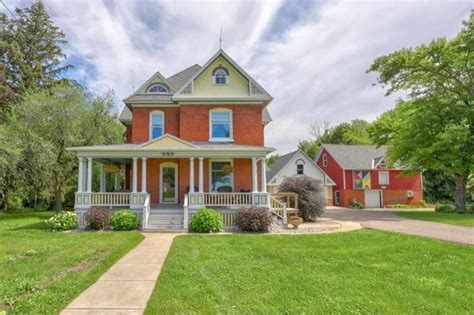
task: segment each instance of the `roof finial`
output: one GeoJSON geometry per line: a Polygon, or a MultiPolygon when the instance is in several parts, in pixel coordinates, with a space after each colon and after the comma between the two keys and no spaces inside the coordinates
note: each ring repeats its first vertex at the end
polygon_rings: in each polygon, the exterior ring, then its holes
{"type": "Polygon", "coordinates": [[[219,45],[219,49],[222,49],[222,25],[220,31],[220,36],[219,40],[220,44],[219,45]]]}

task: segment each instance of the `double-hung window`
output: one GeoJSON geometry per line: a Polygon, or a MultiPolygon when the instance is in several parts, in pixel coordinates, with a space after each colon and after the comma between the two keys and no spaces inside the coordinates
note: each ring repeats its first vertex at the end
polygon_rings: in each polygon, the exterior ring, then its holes
{"type": "Polygon", "coordinates": [[[232,141],[232,111],[228,110],[221,109],[219,110],[211,110],[210,115],[210,141],[232,141]]]}
{"type": "Polygon", "coordinates": [[[152,112],[150,115],[150,140],[153,139],[160,137],[164,134],[164,113],[160,111],[156,111],[158,112],[152,112]]]}
{"type": "Polygon", "coordinates": [[[387,171],[379,171],[378,173],[378,177],[379,185],[388,185],[389,183],[389,172],[387,171]]]}
{"type": "Polygon", "coordinates": [[[233,191],[232,163],[231,161],[211,161],[210,173],[210,190],[213,191],[225,192],[229,192],[233,191]]]}

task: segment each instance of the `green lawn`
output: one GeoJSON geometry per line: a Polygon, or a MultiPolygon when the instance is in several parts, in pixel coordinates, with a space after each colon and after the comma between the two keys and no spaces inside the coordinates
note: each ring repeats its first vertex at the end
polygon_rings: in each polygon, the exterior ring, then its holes
{"type": "Polygon", "coordinates": [[[175,239],[146,310],[146,314],[197,314],[234,313],[238,314],[331,313],[455,313],[471,313],[474,299],[474,248],[470,247],[393,233],[368,230],[359,230],[354,232],[318,235],[234,235],[204,236],[190,235],[180,236],[175,239]]]}
{"type": "Polygon", "coordinates": [[[423,211],[397,211],[396,214],[400,216],[412,219],[431,221],[448,224],[463,226],[474,227],[474,214],[467,214],[447,213],[443,213],[423,211]]]}
{"type": "Polygon", "coordinates": [[[100,275],[104,272],[117,260],[142,240],[143,236],[137,232],[112,233],[108,232],[59,232],[55,233],[47,231],[43,221],[52,215],[52,212],[40,212],[38,213],[12,214],[0,214],[0,312],[5,311],[23,314],[45,314],[58,313],[62,309],[80,293],[97,280],[100,275]]]}

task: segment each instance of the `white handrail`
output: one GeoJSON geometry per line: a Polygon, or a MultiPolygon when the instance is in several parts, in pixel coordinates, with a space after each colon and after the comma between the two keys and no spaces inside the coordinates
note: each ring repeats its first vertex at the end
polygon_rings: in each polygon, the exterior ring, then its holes
{"type": "Polygon", "coordinates": [[[286,203],[280,201],[274,197],[272,196],[270,196],[270,203],[271,211],[281,219],[283,224],[287,224],[287,208],[286,203]]]}
{"type": "Polygon", "coordinates": [[[150,195],[148,194],[145,200],[142,210],[142,217],[143,215],[142,224],[142,228],[146,229],[148,226],[149,215],[151,210],[150,199],[150,195]]]}
{"type": "Polygon", "coordinates": [[[188,229],[188,221],[189,205],[188,194],[185,194],[184,198],[183,209],[183,229],[188,229]]]}

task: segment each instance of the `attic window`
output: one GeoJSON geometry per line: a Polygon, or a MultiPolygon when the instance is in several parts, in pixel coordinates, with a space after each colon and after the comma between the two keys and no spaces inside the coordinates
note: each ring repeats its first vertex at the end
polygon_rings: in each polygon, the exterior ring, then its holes
{"type": "Polygon", "coordinates": [[[159,83],[157,84],[153,84],[148,88],[147,93],[149,93],[164,94],[169,93],[168,88],[164,85],[159,83]]]}
{"type": "Polygon", "coordinates": [[[213,79],[213,83],[216,85],[224,85],[228,84],[229,75],[229,71],[225,68],[221,66],[215,68],[212,73],[213,79]]]}

